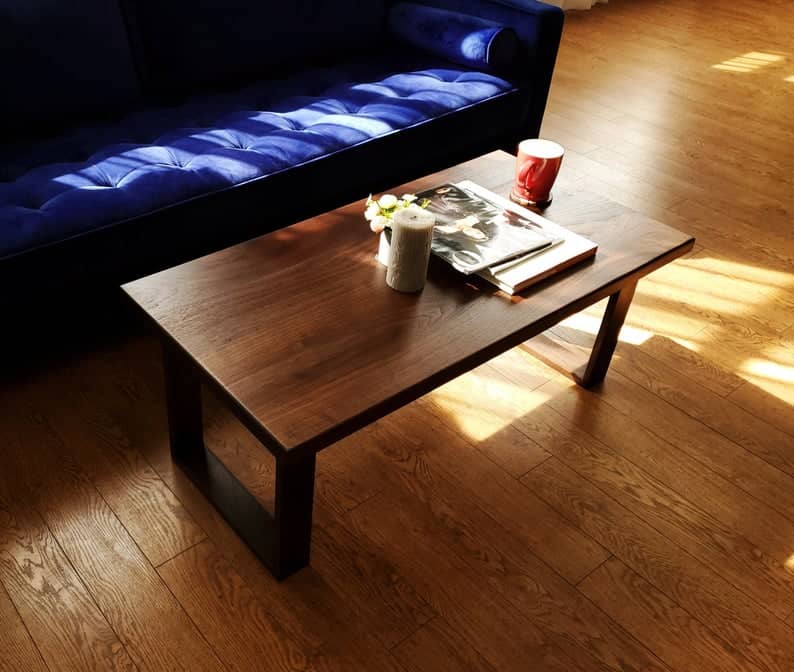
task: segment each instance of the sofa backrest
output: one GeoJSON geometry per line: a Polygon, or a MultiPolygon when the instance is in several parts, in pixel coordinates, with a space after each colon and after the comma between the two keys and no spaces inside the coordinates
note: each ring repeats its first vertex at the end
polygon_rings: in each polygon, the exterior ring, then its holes
{"type": "Polygon", "coordinates": [[[59,0],[0,0],[0,85],[4,101],[0,108],[0,136],[5,142],[26,135],[38,135],[67,126],[75,120],[119,112],[133,104],[138,94],[138,85],[123,19],[116,0],[81,0],[74,2],[59,0]]]}
{"type": "Polygon", "coordinates": [[[385,25],[385,0],[167,0],[121,0],[127,18],[139,73],[148,91],[167,96],[209,85],[231,84],[295,67],[310,61],[321,61],[337,56],[340,52],[374,47],[385,25]]]}

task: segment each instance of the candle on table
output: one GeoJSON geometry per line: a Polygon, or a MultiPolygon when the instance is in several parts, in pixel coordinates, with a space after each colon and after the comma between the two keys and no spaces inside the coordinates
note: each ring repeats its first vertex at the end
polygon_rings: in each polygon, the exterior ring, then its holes
{"type": "Polygon", "coordinates": [[[400,292],[418,292],[423,288],[426,279],[435,218],[433,214],[415,205],[407,207],[394,213],[392,224],[391,255],[386,278],[388,286],[400,292]]]}

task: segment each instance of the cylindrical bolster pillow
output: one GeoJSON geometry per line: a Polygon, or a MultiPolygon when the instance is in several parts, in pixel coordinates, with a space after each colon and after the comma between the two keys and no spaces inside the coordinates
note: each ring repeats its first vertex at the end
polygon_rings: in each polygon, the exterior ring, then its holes
{"type": "Polygon", "coordinates": [[[392,34],[402,41],[452,62],[476,68],[503,72],[509,70],[515,63],[519,47],[518,39],[513,29],[482,18],[412,3],[397,3],[389,12],[389,27],[392,34]]]}

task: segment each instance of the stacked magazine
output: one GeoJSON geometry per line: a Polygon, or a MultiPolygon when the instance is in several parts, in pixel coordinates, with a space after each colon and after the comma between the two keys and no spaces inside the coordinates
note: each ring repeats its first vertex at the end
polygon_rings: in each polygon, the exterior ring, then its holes
{"type": "Polygon", "coordinates": [[[523,289],[594,255],[598,245],[580,236],[469,181],[456,184],[445,184],[416,195],[421,199],[428,199],[427,209],[437,217],[431,251],[464,274],[476,274],[491,282],[507,293],[514,294],[523,289]]]}

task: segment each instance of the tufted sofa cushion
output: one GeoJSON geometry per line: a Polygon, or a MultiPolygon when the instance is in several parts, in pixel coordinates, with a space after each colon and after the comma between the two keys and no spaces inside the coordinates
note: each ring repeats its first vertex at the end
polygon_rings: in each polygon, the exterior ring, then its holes
{"type": "MultiPolygon", "coordinates": [[[[420,68],[393,60],[375,64],[357,64],[310,70],[288,79],[263,81],[237,92],[197,97],[178,107],[150,109],[129,116],[117,125],[96,126],[75,132],[54,146],[26,147],[24,162],[17,157],[17,166],[32,161],[40,165],[0,184],[0,258],[138,216],[195,197],[279,172],[342,151],[402,129],[427,123],[444,115],[515,90],[511,84],[496,76],[442,63],[420,68]],[[72,161],[55,163],[54,150],[72,161]]],[[[6,156],[14,166],[14,156],[6,156]]]]}
{"type": "Polygon", "coordinates": [[[285,2],[270,2],[263,0],[121,0],[128,22],[139,71],[148,89],[167,95],[204,86],[229,83],[294,67],[317,59],[324,63],[338,60],[339,52],[368,49],[375,45],[385,26],[385,0],[289,0],[285,2]]]}
{"type": "Polygon", "coordinates": [[[138,96],[138,87],[123,19],[115,0],[81,0],[77,3],[60,0],[0,0],[0,78],[4,101],[0,108],[0,139],[4,141],[17,135],[65,127],[73,120],[95,117],[127,108],[138,96]]]}

